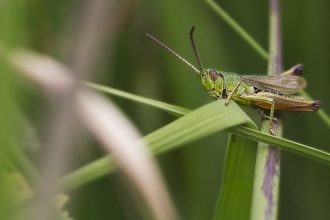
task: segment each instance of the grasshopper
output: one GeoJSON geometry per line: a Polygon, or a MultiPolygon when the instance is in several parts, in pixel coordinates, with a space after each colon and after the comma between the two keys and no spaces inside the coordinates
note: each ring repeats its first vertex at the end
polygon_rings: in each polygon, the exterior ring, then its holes
{"type": "Polygon", "coordinates": [[[203,69],[201,61],[193,38],[194,26],[190,32],[190,40],[199,65],[199,70],[167,46],[149,34],[146,35],[159,44],[189,66],[200,75],[201,82],[206,90],[213,98],[220,99],[226,99],[225,105],[228,105],[229,101],[232,100],[241,105],[257,108],[258,111],[261,116],[269,120],[268,128],[271,134],[277,136],[272,128],[272,122],[278,123],[278,120],[274,116],[274,111],[303,112],[313,112],[318,110],[321,106],[321,102],[317,101],[309,101],[302,97],[294,96],[289,95],[295,93],[305,88],[306,86],[306,80],[298,75],[302,74],[303,66],[299,64],[277,76],[243,75],[239,75],[233,72],[218,71],[213,69],[203,69]],[[261,110],[270,110],[269,117],[261,110]]]}

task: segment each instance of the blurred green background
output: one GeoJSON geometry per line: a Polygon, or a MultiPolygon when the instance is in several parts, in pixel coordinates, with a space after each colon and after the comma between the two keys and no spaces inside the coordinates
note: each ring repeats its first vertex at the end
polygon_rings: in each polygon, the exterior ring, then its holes
{"type": "MultiPolygon", "coordinates": [[[[101,48],[90,74],[90,80],[114,88],[184,107],[194,109],[214,100],[205,92],[196,73],[145,35],[146,32],[156,37],[194,65],[198,66],[189,39],[189,32],[192,26],[196,27],[195,40],[204,68],[212,68],[244,74],[267,74],[267,61],[263,59],[219,17],[209,7],[204,1],[143,0],[139,1],[116,1],[110,2],[105,22],[99,25],[101,35],[100,42],[101,48]]],[[[25,47],[51,56],[69,66],[72,58],[70,52],[76,39],[80,37],[75,31],[85,16],[84,7],[87,1],[32,1],[0,1],[0,42],[7,47],[25,47]]],[[[173,199],[181,217],[189,220],[211,219],[221,185],[228,133],[219,133],[174,151],[157,157],[173,199]]],[[[325,0],[313,1],[303,0],[281,1],[281,9],[283,49],[283,62],[285,70],[298,63],[305,65],[303,75],[309,84],[306,90],[314,99],[322,101],[322,108],[329,113],[330,73],[327,68],[330,58],[330,2],[325,0]]],[[[282,150],[280,194],[279,219],[330,219],[330,167],[282,150]]],[[[71,199],[67,208],[74,219],[141,219],[140,215],[122,185],[120,174],[109,177],[70,192],[71,199]]],[[[15,75],[4,64],[0,67],[2,98],[10,101],[14,105],[2,107],[7,110],[2,112],[2,135],[6,133],[15,115],[12,112],[18,109],[30,122],[38,138],[44,134],[42,120],[50,109],[41,91],[15,75]]],[[[264,48],[268,51],[269,6],[267,1],[260,0],[250,1],[229,0],[216,2],[231,16],[264,48]]],[[[284,137],[288,139],[330,152],[330,142],[329,129],[316,113],[291,114],[287,112],[284,116],[284,137]]],[[[149,133],[174,120],[174,117],[151,107],[114,97],[108,97],[114,101],[144,135],[149,133]]],[[[75,162],[77,167],[99,157],[103,153],[97,144],[87,142],[81,137],[73,143],[78,146],[75,162]]],[[[261,124],[258,112],[242,107],[256,123],[261,124]]],[[[25,149],[32,160],[38,156],[38,150],[25,149]]]]}

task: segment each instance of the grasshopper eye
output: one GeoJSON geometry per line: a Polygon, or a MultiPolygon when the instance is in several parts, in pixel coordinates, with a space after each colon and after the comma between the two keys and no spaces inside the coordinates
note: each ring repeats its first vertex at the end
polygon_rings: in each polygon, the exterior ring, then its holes
{"type": "Polygon", "coordinates": [[[219,74],[214,70],[210,70],[209,73],[210,78],[212,81],[216,81],[219,77],[219,74]]]}

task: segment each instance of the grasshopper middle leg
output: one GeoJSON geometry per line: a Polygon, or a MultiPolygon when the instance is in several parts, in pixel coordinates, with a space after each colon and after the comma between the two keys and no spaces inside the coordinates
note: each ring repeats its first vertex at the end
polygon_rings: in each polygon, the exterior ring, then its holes
{"type": "MultiPolygon", "coordinates": [[[[257,107],[256,108],[260,116],[265,119],[269,120],[271,118],[269,116],[265,114],[261,108],[257,107]]],[[[274,117],[273,118],[273,122],[278,123],[278,119],[274,117]]]]}

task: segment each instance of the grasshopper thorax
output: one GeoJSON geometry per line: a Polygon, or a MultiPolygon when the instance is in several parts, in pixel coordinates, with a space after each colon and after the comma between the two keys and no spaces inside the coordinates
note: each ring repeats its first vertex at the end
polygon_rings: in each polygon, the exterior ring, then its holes
{"type": "Polygon", "coordinates": [[[201,81],[204,87],[209,93],[212,97],[220,99],[224,98],[223,96],[225,88],[225,81],[224,76],[220,73],[222,72],[217,72],[216,70],[210,69],[205,69],[200,73],[201,81]]]}

